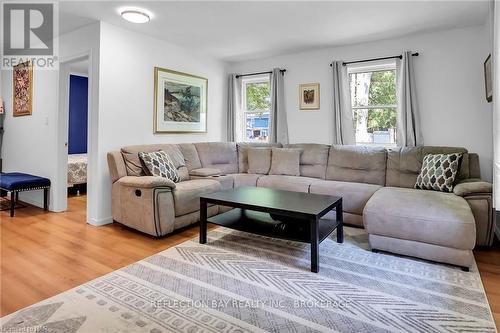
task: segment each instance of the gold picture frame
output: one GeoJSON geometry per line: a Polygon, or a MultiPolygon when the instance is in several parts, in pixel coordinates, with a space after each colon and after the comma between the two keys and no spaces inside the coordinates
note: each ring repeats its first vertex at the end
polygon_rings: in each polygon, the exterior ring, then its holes
{"type": "Polygon", "coordinates": [[[484,63],[484,68],[485,88],[485,94],[487,102],[492,102],[493,97],[492,78],[492,77],[491,54],[489,54],[484,63]]]}
{"type": "Polygon", "coordinates": [[[154,94],[153,131],[155,134],[168,133],[207,133],[208,97],[208,79],[203,77],[164,68],[154,67],[154,94]]]}
{"type": "Polygon", "coordinates": [[[33,79],[33,70],[32,63],[29,59],[28,61],[21,63],[17,64],[13,69],[13,116],[15,117],[31,115],[32,113],[33,79]]]}
{"type": "Polygon", "coordinates": [[[316,110],[320,109],[320,83],[308,83],[306,84],[299,84],[299,102],[300,110],[316,110]]]}

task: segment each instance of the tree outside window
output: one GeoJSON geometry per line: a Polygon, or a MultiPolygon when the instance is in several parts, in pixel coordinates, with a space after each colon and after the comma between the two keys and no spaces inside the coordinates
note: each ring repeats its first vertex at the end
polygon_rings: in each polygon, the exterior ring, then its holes
{"type": "Polygon", "coordinates": [[[270,87],[269,76],[265,76],[263,77],[251,77],[242,81],[243,87],[243,118],[244,130],[243,137],[244,141],[254,141],[267,142],[268,140],[269,126],[269,118],[271,105],[270,96],[270,87]]]}
{"type": "Polygon", "coordinates": [[[371,70],[364,69],[363,71],[350,73],[351,100],[353,112],[353,116],[356,135],[356,143],[362,145],[394,146],[396,141],[396,110],[397,106],[396,79],[395,67],[383,70],[371,70]]]}

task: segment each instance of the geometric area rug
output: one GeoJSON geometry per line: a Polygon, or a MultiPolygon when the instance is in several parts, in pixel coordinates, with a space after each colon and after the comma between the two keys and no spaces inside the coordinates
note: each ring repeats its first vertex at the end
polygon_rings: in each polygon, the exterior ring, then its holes
{"type": "Polygon", "coordinates": [[[320,269],[318,274],[310,272],[310,253],[308,244],[269,238],[217,227],[209,232],[207,244],[201,246],[196,238],[26,308],[0,319],[0,332],[92,332],[184,332],[189,333],[212,332],[236,333],[241,332],[473,332],[490,333],[496,330],[476,265],[468,272],[463,272],[459,268],[381,253],[373,253],[368,250],[367,236],[364,230],[345,227],[345,243],[337,245],[334,233],[320,245],[320,269]]]}

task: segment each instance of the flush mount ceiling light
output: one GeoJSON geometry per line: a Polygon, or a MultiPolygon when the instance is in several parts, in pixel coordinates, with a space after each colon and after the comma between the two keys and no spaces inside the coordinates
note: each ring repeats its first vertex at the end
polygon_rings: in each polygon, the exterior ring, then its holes
{"type": "Polygon", "coordinates": [[[122,18],[130,22],[135,23],[146,23],[150,21],[151,17],[151,15],[145,11],[140,9],[127,9],[122,11],[121,10],[120,16],[121,14],[122,18]]]}

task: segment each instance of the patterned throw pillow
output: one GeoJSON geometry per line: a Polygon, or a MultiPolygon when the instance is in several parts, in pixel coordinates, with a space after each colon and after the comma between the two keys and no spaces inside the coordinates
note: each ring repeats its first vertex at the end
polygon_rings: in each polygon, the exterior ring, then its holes
{"type": "Polygon", "coordinates": [[[156,152],[138,152],[139,157],[145,168],[145,169],[149,171],[149,175],[162,177],[167,178],[171,180],[176,183],[180,181],[181,179],[176,167],[171,159],[168,154],[163,151],[156,152]]]}
{"type": "Polygon", "coordinates": [[[414,187],[417,189],[423,189],[440,191],[445,192],[452,192],[455,180],[459,167],[462,154],[460,153],[455,153],[451,154],[429,154],[424,157],[421,170],[414,187]]]}

